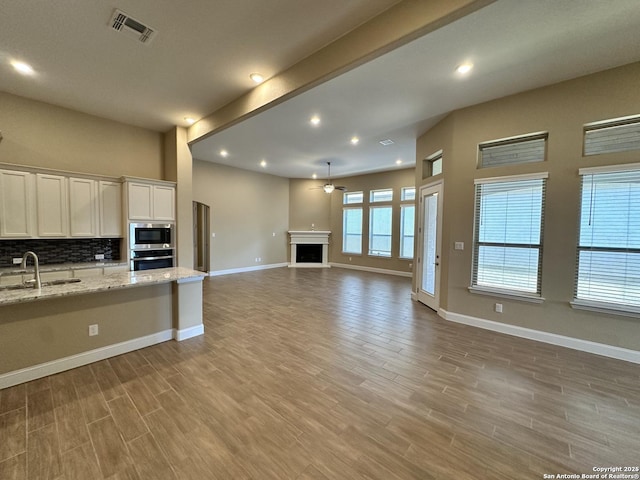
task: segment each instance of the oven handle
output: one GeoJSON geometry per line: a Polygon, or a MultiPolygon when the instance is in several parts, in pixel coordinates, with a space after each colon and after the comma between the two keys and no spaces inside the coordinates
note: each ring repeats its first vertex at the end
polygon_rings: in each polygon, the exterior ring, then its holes
{"type": "Polygon", "coordinates": [[[175,257],[172,255],[171,256],[167,256],[147,257],[140,257],[132,258],[131,260],[135,262],[136,261],[158,260],[163,259],[172,259],[175,257]]]}

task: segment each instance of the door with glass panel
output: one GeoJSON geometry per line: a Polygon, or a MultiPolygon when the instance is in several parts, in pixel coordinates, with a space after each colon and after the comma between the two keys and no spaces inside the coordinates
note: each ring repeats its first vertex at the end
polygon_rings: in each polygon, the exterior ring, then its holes
{"type": "Polygon", "coordinates": [[[442,211],[442,182],[420,189],[420,220],[419,241],[420,249],[418,261],[418,301],[437,311],[439,307],[440,274],[441,233],[442,211]]]}

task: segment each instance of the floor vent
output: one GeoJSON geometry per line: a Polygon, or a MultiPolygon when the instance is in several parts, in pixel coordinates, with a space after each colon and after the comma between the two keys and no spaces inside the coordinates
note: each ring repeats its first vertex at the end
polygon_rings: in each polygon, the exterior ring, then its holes
{"type": "Polygon", "coordinates": [[[155,36],[156,32],[154,28],[147,26],[120,10],[116,9],[113,14],[109,24],[113,30],[124,34],[144,44],[149,44],[155,36]]]}

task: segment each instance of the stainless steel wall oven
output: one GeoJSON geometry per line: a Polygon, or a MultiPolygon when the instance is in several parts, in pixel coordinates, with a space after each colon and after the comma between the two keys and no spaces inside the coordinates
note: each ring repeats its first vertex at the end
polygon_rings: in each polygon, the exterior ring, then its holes
{"type": "Polygon", "coordinates": [[[173,267],[175,263],[174,228],[173,224],[131,223],[129,228],[130,248],[130,263],[131,270],[136,271],[160,268],[173,267]]]}

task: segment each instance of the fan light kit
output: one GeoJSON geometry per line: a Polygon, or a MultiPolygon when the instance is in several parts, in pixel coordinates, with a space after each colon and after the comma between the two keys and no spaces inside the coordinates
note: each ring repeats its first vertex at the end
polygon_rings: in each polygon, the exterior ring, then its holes
{"type": "Polygon", "coordinates": [[[331,180],[331,162],[327,162],[328,168],[328,172],[327,183],[322,186],[322,190],[323,189],[325,193],[329,194],[333,192],[334,190],[338,190],[345,191],[347,187],[343,186],[335,186],[331,180]]]}

